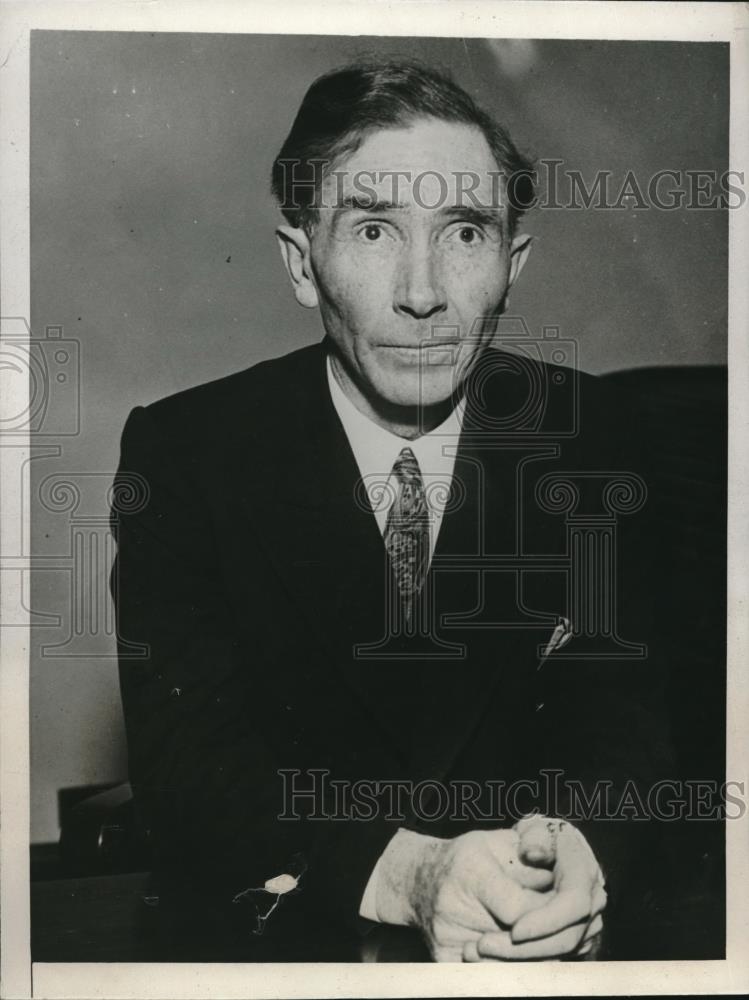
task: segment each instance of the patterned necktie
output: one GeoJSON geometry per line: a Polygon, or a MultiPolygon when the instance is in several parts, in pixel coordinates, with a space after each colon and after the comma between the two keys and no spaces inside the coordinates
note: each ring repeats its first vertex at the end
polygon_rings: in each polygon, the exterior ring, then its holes
{"type": "Polygon", "coordinates": [[[393,473],[398,483],[398,493],[389,511],[384,534],[384,540],[401,598],[406,610],[406,616],[410,619],[413,601],[422,588],[428,567],[429,545],[429,515],[424,485],[417,460],[411,448],[404,447],[393,465],[393,473]]]}

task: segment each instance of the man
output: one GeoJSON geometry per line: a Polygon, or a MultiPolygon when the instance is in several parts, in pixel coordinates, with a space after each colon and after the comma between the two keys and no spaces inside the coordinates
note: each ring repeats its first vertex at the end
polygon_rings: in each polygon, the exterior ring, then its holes
{"type": "MultiPolygon", "coordinates": [[[[537,777],[539,767],[564,769],[590,790],[597,781],[645,780],[658,772],[657,673],[641,661],[560,653],[585,639],[563,592],[565,536],[553,502],[536,502],[560,471],[581,473],[584,482],[631,467],[619,409],[593,379],[491,347],[510,291],[528,257],[531,239],[517,232],[517,222],[532,198],[531,170],[506,133],[449,79],[417,65],[383,64],[337,70],[311,85],[273,169],[273,188],[285,217],[276,234],[297,302],[321,312],[324,342],[132,412],[124,432],[120,473],[141,476],[149,494],[144,508],[117,517],[118,557],[114,577],[121,637],[148,645],[148,657],[120,664],[132,782],[164,871],[206,883],[230,900],[258,891],[258,920],[271,928],[276,904],[299,906],[368,928],[377,923],[418,926],[436,960],[547,959],[589,954],[600,934],[607,893],[640,843],[627,824],[564,822],[562,804],[545,820],[484,809],[487,791],[537,777]],[[393,804],[393,783],[437,793],[455,779],[479,788],[473,806],[430,822],[431,807],[393,804]],[[369,811],[341,806],[343,791],[367,786],[369,811]]],[[[635,629],[645,620],[625,592],[616,608],[635,629]]]]}

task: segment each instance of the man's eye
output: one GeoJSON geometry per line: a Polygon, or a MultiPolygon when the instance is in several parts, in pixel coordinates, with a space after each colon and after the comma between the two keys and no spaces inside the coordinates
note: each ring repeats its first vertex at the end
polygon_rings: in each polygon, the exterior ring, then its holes
{"type": "Polygon", "coordinates": [[[395,237],[392,227],[387,224],[380,221],[369,221],[358,224],[355,230],[355,239],[371,244],[379,243],[384,247],[387,244],[392,244],[395,237]]]}
{"type": "Polygon", "coordinates": [[[458,231],[458,237],[461,242],[468,245],[479,242],[480,235],[481,235],[477,229],[471,226],[462,226],[458,231]]]}

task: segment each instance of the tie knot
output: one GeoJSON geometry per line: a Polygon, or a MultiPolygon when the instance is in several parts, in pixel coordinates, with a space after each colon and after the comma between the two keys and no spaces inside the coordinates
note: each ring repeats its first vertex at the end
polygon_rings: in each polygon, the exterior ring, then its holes
{"type": "Polygon", "coordinates": [[[393,466],[393,473],[400,484],[410,484],[421,481],[421,475],[419,465],[415,455],[410,447],[404,447],[397,457],[393,466]]]}

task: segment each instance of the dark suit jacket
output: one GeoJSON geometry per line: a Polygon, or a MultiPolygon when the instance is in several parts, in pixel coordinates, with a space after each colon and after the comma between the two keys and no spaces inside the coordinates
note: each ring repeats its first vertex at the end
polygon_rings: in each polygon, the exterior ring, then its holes
{"type": "MultiPolygon", "coordinates": [[[[590,789],[596,779],[647,782],[668,774],[669,747],[659,710],[661,672],[651,660],[549,660],[539,669],[539,648],[566,607],[564,572],[547,569],[522,578],[506,568],[481,577],[470,557],[516,553],[564,556],[567,544],[564,516],[541,509],[533,491],[542,476],[557,471],[638,471],[634,426],[624,401],[601,389],[599,379],[532,361],[519,366],[491,350],[469,384],[467,415],[456,462],[452,506],[445,515],[429,580],[440,641],[463,647],[461,656],[412,658],[413,644],[396,642],[391,660],[355,656],[353,647],[379,641],[385,635],[388,563],[375,518],[355,497],[357,466],[328,394],[323,347],[319,344],[132,411],[123,434],[119,481],[135,473],[148,485],[148,501],[139,509],[114,511],[118,553],[114,576],[131,780],[163,870],[207,881],[227,898],[288,869],[302,871],[302,895],[355,922],[361,896],[375,862],[403,820],[383,809],[371,820],[278,819],[285,807],[280,769],[328,769],[332,779],[533,780],[538,767],[561,768],[590,789]],[[147,658],[131,658],[131,642],[148,644],[147,658]]],[[[618,525],[619,628],[623,638],[647,642],[647,590],[641,585],[651,547],[646,508],[618,525]]],[[[583,825],[614,889],[644,824],[594,822],[583,825]]],[[[449,837],[481,822],[444,819],[431,824],[411,815],[406,826],[449,837]]]]}

